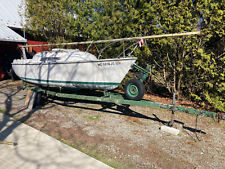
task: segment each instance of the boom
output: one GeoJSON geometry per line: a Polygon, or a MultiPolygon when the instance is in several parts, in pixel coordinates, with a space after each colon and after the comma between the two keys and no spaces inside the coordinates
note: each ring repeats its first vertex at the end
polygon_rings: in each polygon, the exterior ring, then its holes
{"type": "Polygon", "coordinates": [[[77,42],[64,43],[50,44],[34,45],[30,45],[20,46],[21,48],[28,47],[36,47],[49,46],[53,46],[74,45],[89,44],[93,44],[106,43],[111,42],[128,41],[134,40],[147,39],[159,38],[172,37],[184,36],[195,35],[199,35],[202,33],[199,31],[196,31],[192,32],[179,33],[169,34],[155,35],[139,37],[123,38],[118,39],[104,40],[91,41],[77,42]]]}

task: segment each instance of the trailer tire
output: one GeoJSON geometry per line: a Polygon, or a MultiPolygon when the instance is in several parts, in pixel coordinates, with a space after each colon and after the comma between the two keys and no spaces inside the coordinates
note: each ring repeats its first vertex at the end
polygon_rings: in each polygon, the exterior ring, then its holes
{"type": "Polygon", "coordinates": [[[126,98],[132,100],[137,100],[135,101],[141,100],[144,95],[145,91],[145,89],[144,85],[140,80],[136,79],[132,79],[128,81],[125,85],[125,94],[126,98]]]}

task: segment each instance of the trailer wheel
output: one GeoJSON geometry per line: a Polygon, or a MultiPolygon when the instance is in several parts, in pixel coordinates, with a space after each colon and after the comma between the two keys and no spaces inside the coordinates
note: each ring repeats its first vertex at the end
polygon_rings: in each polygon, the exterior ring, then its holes
{"type": "Polygon", "coordinates": [[[125,95],[128,99],[133,100],[141,100],[145,92],[145,89],[143,83],[139,80],[136,79],[132,79],[126,83],[125,86],[125,95]]]}

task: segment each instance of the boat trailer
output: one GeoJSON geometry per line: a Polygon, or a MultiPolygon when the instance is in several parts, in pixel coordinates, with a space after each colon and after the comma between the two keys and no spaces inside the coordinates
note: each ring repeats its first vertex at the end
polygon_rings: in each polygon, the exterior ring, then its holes
{"type": "Polygon", "coordinates": [[[139,101],[126,99],[126,97],[123,93],[115,91],[103,91],[84,90],[80,89],[73,93],[62,92],[61,89],[55,90],[49,90],[48,88],[44,88],[41,86],[35,86],[27,85],[23,83],[22,88],[23,89],[31,90],[33,94],[34,99],[32,107],[39,106],[40,104],[41,99],[42,95],[55,97],[67,99],[74,99],[74,100],[98,102],[105,103],[110,103],[118,105],[124,105],[128,107],[132,105],[137,106],[142,106],[160,109],[164,109],[170,111],[171,111],[171,119],[168,123],[168,126],[173,126],[174,122],[174,115],[176,111],[192,114],[194,114],[198,116],[205,116],[213,118],[215,120],[218,116],[218,114],[214,112],[202,110],[198,110],[193,108],[187,108],[179,106],[176,106],[175,101],[175,94],[173,94],[173,100],[172,104],[166,104],[160,103],[153,101],[144,99],[140,100],[139,101]]]}

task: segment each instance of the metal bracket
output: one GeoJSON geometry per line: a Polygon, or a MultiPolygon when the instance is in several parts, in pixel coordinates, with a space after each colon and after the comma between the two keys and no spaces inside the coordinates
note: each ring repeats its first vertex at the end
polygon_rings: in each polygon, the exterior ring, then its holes
{"type": "Polygon", "coordinates": [[[142,73],[139,75],[139,80],[143,82],[144,81],[146,80],[149,75],[151,75],[151,66],[149,65],[146,66],[146,68],[143,68],[137,65],[138,64],[133,64],[132,66],[136,69],[142,73]]]}

